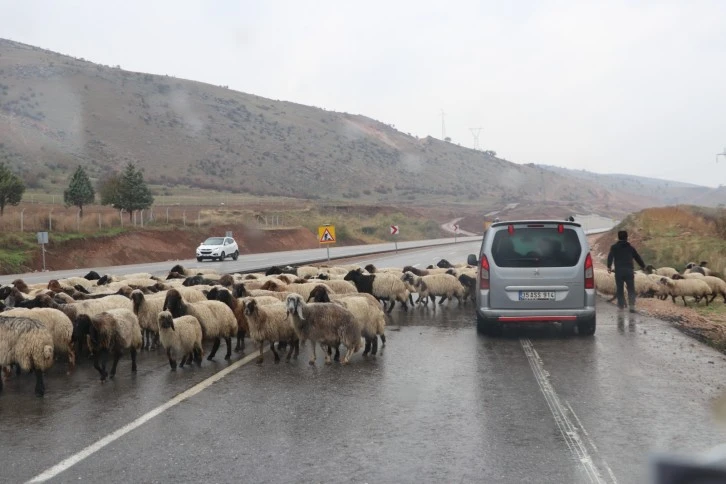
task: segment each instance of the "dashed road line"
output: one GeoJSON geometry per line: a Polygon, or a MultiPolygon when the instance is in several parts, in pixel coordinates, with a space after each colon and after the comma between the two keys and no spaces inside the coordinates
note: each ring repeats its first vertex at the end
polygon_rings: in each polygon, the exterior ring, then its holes
{"type": "Polygon", "coordinates": [[[234,363],[174,397],[170,400],[99,440],[34,477],[27,483],[41,483],[53,478],[87,458],[113,442],[169,409],[186,400],[198,394],[226,376],[230,373],[254,360],[258,355],[258,351],[255,352],[234,363]]]}
{"type": "Polygon", "coordinates": [[[569,411],[579,423],[579,427],[574,425],[560,399],[549,380],[549,376],[544,367],[541,359],[528,338],[520,338],[520,342],[540,389],[553,416],[556,424],[570,451],[581,464],[590,483],[601,484],[608,482],[616,483],[614,475],[609,467],[600,456],[598,460],[602,462],[612,481],[605,480],[602,476],[581,437],[581,433],[585,435],[593,449],[593,452],[597,453],[597,449],[574,412],[568,403],[569,411]]]}

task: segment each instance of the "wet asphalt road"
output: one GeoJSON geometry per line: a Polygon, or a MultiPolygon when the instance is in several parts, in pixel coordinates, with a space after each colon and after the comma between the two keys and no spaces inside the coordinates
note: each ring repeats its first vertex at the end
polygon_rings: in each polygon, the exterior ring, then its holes
{"type": "MultiPolygon", "coordinates": [[[[262,367],[249,363],[59,473],[50,482],[554,482],[645,482],[651,451],[701,452],[723,441],[726,430],[714,425],[709,404],[725,390],[726,358],[672,328],[668,323],[639,315],[619,317],[613,306],[599,301],[597,334],[592,338],[562,337],[554,327],[512,328],[501,338],[477,337],[472,306],[405,312],[395,308],[388,328],[388,344],[377,357],[364,359],[357,353],[349,367],[323,365],[319,351],[317,367],[307,365],[309,348],[303,348],[299,360],[275,365],[268,354],[262,367]]],[[[0,398],[0,482],[24,482],[133,421],[231,364],[220,360],[172,373],[161,353],[142,353],[138,373],[131,376],[129,359],[121,359],[116,380],[100,385],[97,374],[86,361],[69,377],[59,363],[48,374],[46,398],[33,397],[33,377],[10,378],[0,398]]],[[[418,262],[422,267],[439,257],[462,261],[478,244],[462,245],[366,260],[385,266],[418,262]]]]}

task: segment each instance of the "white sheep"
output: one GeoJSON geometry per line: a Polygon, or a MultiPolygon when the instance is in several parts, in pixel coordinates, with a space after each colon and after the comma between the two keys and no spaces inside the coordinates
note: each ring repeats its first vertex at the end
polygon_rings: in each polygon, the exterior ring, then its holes
{"type": "Polygon", "coordinates": [[[352,281],[356,287],[359,293],[367,293],[373,295],[376,299],[386,301],[391,301],[391,305],[386,311],[390,313],[395,305],[396,301],[400,302],[405,310],[408,309],[407,304],[410,294],[408,289],[399,276],[386,273],[364,274],[361,269],[351,270],[345,277],[344,280],[352,281]]]}
{"type": "Polygon", "coordinates": [[[204,340],[213,340],[213,346],[207,359],[212,361],[219,347],[221,339],[225,340],[227,347],[227,352],[224,358],[228,361],[231,357],[232,347],[231,339],[237,332],[237,322],[234,314],[230,308],[222,302],[206,300],[194,303],[188,303],[184,301],[180,293],[175,289],[170,289],[166,295],[163,310],[169,310],[175,318],[185,315],[195,316],[201,324],[204,340]]]}
{"type": "Polygon", "coordinates": [[[143,339],[142,344],[142,349],[147,349],[151,350],[156,348],[157,338],[159,334],[158,321],[158,315],[163,309],[165,297],[165,293],[159,296],[151,297],[146,297],[141,290],[136,289],[131,294],[131,300],[133,304],[133,311],[137,316],[142,332],[143,339]]]}
{"type": "Polygon", "coordinates": [[[136,316],[132,310],[124,308],[111,309],[91,316],[81,313],[75,320],[75,332],[78,338],[85,336],[89,347],[94,357],[94,367],[99,373],[103,383],[107,377],[114,378],[118,362],[124,351],[129,350],[132,362],[131,371],[137,372],[136,353],[140,348],[142,341],[141,329],[136,316]],[[106,373],[106,359],[108,354],[113,355],[113,362],[110,373],[106,373]]]}
{"type": "Polygon", "coordinates": [[[723,298],[726,304],[726,281],[717,277],[713,276],[703,276],[700,280],[704,281],[709,287],[711,289],[712,295],[710,302],[713,302],[720,294],[723,298]]]}
{"type": "Polygon", "coordinates": [[[685,307],[687,305],[685,297],[688,296],[693,297],[698,300],[702,298],[706,298],[707,306],[709,302],[708,298],[712,293],[711,289],[705,281],[697,279],[670,279],[663,277],[660,282],[667,287],[668,293],[671,297],[674,304],[677,297],[681,297],[685,307]]]}
{"type": "Polygon", "coordinates": [[[423,276],[417,276],[409,271],[403,274],[403,280],[409,282],[415,289],[419,295],[419,299],[425,299],[424,305],[427,306],[430,299],[435,310],[436,306],[436,295],[441,297],[439,304],[443,304],[446,299],[450,300],[455,297],[461,305],[465,290],[463,286],[456,277],[446,273],[423,276]]]}
{"type": "Polygon", "coordinates": [[[64,313],[58,310],[50,308],[34,308],[30,309],[22,308],[15,308],[5,312],[3,315],[15,317],[24,317],[36,320],[42,323],[49,331],[53,338],[54,354],[58,355],[62,354],[67,356],[68,360],[68,374],[74,370],[76,357],[72,342],[73,328],[73,323],[64,313]]]}
{"type": "Polygon", "coordinates": [[[0,315],[0,392],[3,388],[2,375],[2,367],[17,364],[24,371],[33,371],[36,377],[35,394],[40,397],[44,395],[45,389],[43,378],[43,372],[52,366],[54,359],[53,338],[49,330],[39,321],[24,317],[12,317],[0,315]]]}
{"type": "Polygon", "coordinates": [[[159,334],[160,342],[167,351],[170,366],[172,371],[175,371],[177,366],[176,358],[181,356],[181,361],[178,367],[183,368],[185,364],[195,361],[200,368],[203,356],[202,341],[202,329],[198,320],[193,316],[188,315],[177,318],[173,318],[169,311],[161,311],[157,317],[157,323],[159,330],[159,334]]]}
{"type": "MultiPolygon", "coordinates": [[[[301,341],[310,340],[312,347],[312,356],[309,363],[314,366],[316,358],[316,346],[319,342],[321,346],[325,345],[334,347],[340,344],[346,345],[347,350],[342,362],[344,364],[348,364],[352,355],[360,349],[361,335],[361,329],[352,313],[340,305],[329,303],[313,303],[307,304],[301,296],[297,294],[289,295],[286,302],[287,312],[292,318],[293,327],[301,341]]],[[[326,353],[325,358],[326,365],[331,363],[330,355],[326,353]]]]}
{"type": "Polygon", "coordinates": [[[275,363],[279,363],[280,358],[274,347],[275,342],[283,342],[288,344],[289,348],[286,358],[289,362],[293,354],[296,359],[299,353],[299,339],[297,334],[288,319],[287,307],[282,303],[278,302],[267,305],[261,305],[254,297],[243,298],[244,313],[248,321],[250,338],[257,342],[259,346],[259,355],[256,362],[259,364],[263,363],[264,342],[268,341],[274,356],[275,363]]]}

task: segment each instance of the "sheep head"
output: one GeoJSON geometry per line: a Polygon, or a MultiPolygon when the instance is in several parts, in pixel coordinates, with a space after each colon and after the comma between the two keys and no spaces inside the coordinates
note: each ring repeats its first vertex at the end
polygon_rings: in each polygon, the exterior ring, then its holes
{"type": "Polygon", "coordinates": [[[101,277],[100,276],[97,272],[93,271],[90,271],[83,277],[87,280],[97,280],[101,277]]]}
{"type": "Polygon", "coordinates": [[[157,319],[160,329],[170,329],[175,331],[174,323],[172,314],[168,311],[163,311],[158,314],[157,319]]]}
{"type": "Polygon", "coordinates": [[[265,273],[265,276],[282,274],[283,270],[278,266],[272,266],[272,267],[268,269],[265,273]]]}
{"type": "Polygon", "coordinates": [[[364,268],[366,271],[372,274],[376,272],[376,268],[373,264],[369,264],[364,267],[364,268]]]}
{"type": "Polygon", "coordinates": [[[441,259],[436,265],[440,268],[451,268],[453,267],[451,263],[447,260],[445,259],[441,259]]]}
{"type": "Polygon", "coordinates": [[[307,301],[320,302],[331,302],[329,296],[327,286],[321,284],[316,286],[310,291],[310,295],[307,301]]]}
{"type": "Polygon", "coordinates": [[[224,274],[226,275],[221,276],[219,280],[219,284],[223,286],[228,288],[233,286],[234,284],[234,280],[233,276],[229,274],[224,274]]]}
{"type": "Polygon", "coordinates": [[[13,281],[12,280],[12,285],[21,292],[26,294],[29,293],[29,289],[26,283],[21,279],[17,279],[13,281]]]}
{"type": "Polygon", "coordinates": [[[176,264],[170,269],[170,273],[176,273],[181,275],[185,275],[187,273],[186,272],[182,265],[178,264],[176,264]]]}
{"type": "Polygon", "coordinates": [[[362,270],[359,268],[350,271],[344,276],[344,280],[351,281],[353,281],[360,280],[362,275],[363,275],[362,270]]]}
{"type": "Polygon", "coordinates": [[[169,311],[174,317],[178,317],[186,315],[186,306],[183,301],[181,295],[178,290],[172,289],[167,292],[163,307],[164,311],[169,311]]]}
{"type": "Polygon", "coordinates": [[[305,303],[300,295],[296,294],[289,294],[286,300],[286,304],[288,316],[297,314],[300,320],[305,320],[302,310],[305,303]]]}
{"type": "Polygon", "coordinates": [[[254,313],[257,309],[257,302],[252,298],[250,298],[245,300],[243,304],[244,308],[244,313],[247,317],[248,316],[254,313]]]}
{"type": "Polygon", "coordinates": [[[217,289],[216,300],[220,301],[232,309],[234,310],[235,300],[229,290],[225,289],[217,289]]]}
{"type": "Polygon", "coordinates": [[[143,292],[137,289],[132,291],[130,295],[130,299],[132,300],[133,304],[133,312],[137,315],[145,299],[143,292]]]}
{"type": "Polygon", "coordinates": [[[220,291],[219,287],[216,286],[206,292],[206,296],[208,300],[217,300],[217,297],[220,291]]]}
{"type": "Polygon", "coordinates": [[[282,287],[277,283],[275,281],[269,280],[262,285],[260,289],[265,290],[275,291],[278,292],[282,291],[282,287]]]}

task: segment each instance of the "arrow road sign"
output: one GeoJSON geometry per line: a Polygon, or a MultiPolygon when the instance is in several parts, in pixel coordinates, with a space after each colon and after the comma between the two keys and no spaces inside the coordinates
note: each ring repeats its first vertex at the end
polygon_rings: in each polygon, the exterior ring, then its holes
{"type": "Polygon", "coordinates": [[[391,225],[390,227],[390,231],[391,235],[398,235],[399,231],[399,226],[397,225],[391,225]]]}
{"type": "Polygon", "coordinates": [[[459,230],[459,226],[458,224],[454,224],[453,227],[455,232],[458,232],[459,230]]]}

